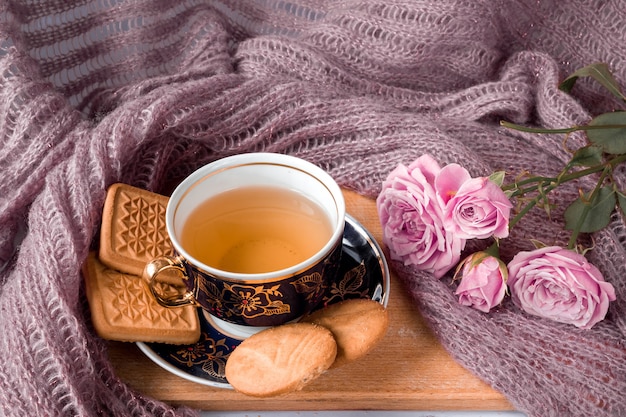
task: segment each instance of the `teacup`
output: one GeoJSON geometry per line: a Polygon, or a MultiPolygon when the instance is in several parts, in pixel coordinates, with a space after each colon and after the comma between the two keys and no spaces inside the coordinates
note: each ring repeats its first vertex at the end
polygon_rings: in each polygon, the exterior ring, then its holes
{"type": "Polygon", "coordinates": [[[166,307],[194,305],[202,308],[206,316],[222,327],[226,326],[235,333],[251,334],[261,329],[293,321],[317,307],[339,267],[345,218],[345,204],[341,190],[331,176],[319,167],[296,157],[271,153],[249,153],[224,158],[202,167],[185,179],[173,192],[166,210],[166,228],[176,254],[155,259],[146,266],[144,275],[157,302],[166,307]],[[173,271],[181,276],[185,285],[183,292],[174,296],[165,294],[159,282],[173,271]]]}

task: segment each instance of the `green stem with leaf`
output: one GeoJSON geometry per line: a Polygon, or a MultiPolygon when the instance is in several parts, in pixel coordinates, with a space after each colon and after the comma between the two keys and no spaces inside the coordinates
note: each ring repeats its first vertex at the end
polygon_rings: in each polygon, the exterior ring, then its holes
{"type": "MultiPolygon", "coordinates": [[[[508,185],[502,185],[503,174],[498,176],[499,184],[509,197],[519,198],[531,193],[538,193],[532,199],[528,200],[513,219],[509,223],[510,228],[517,224],[530,210],[542,201],[548,202],[547,195],[561,184],[587,176],[600,173],[594,189],[588,195],[581,191],[578,198],[568,206],[565,212],[565,227],[572,232],[568,245],[570,249],[574,249],[579,234],[597,231],[608,225],[612,211],[618,206],[626,217],[626,193],[618,190],[612,176],[616,166],[626,161],[626,110],[606,112],[595,117],[587,125],[578,125],[566,128],[548,129],[523,126],[501,120],[502,126],[518,131],[539,134],[570,134],[577,131],[585,131],[588,141],[588,145],[578,149],[557,177],[534,176],[525,178],[508,185]],[[609,186],[605,186],[605,182],[614,182],[609,186]],[[574,171],[575,166],[581,168],[574,171]]],[[[590,77],[602,85],[605,89],[622,102],[626,102],[626,97],[605,63],[594,63],[578,70],[565,79],[558,88],[568,94],[580,77],[590,77]]]]}
{"type": "Polygon", "coordinates": [[[500,122],[501,126],[524,132],[529,133],[554,134],[570,134],[577,131],[585,131],[605,129],[622,129],[626,128],[626,124],[615,124],[593,125],[578,125],[567,128],[558,128],[552,129],[529,127],[508,122],[504,120],[500,122]]]}
{"type": "MultiPolygon", "coordinates": [[[[574,227],[568,243],[568,248],[572,249],[575,247],[577,240],[579,234],[582,226],[592,208],[592,204],[586,204],[584,210],[578,221],[574,227]]],[[[604,169],[594,189],[588,199],[589,202],[593,202],[597,197],[604,182],[604,181],[611,171],[610,167],[606,166],[604,169]]]]}
{"type": "MultiPolygon", "coordinates": [[[[593,202],[606,179],[612,172],[615,166],[626,161],[626,154],[613,157],[604,163],[576,171],[570,173],[571,164],[567,164],[565,168],[555,177],[536,176],[502,186],[502,190],[509,191],[509,197],[521,197],[531,192],[537,192],[537,195],[524,205],[514,218],[510,219],[509,226],[510,230],[534,207],[541,201],[546,199],[548,194],[562,184],[600,172],[602,173],[592,193],[588,200],[593,202]]],[[[578,223],[574,228],[569,242],[568,247],[573,248],[580,231],[582,225],[591,208],[590,204],[585,209],[578,223]]]]}

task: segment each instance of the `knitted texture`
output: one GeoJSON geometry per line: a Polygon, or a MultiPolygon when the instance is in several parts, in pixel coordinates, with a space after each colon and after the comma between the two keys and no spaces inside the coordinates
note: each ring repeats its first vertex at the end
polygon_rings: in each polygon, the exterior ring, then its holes
{"type": "MultiPolygon", "coordinates": [[[[599,61],[607,62],[623,85],[626,81],[626,3],[622,0],[432,0],[338,1],[150,0],[4,0],[0,6],[0,350],[0,415],[164,416],[197,414],[194,410],[176,409],[133,391],[117,378],[106,357],[105,345],[90,329],[79,267],[96,241],[106,188],[117,181],[165,194],[197,167],[230,154],[258,151],[287,153],[307,159],[327,170],[343,186],[375,198],[385,177],[399,163],[408,164],[426,152],[444,164],[457,161],[475,176],[502,169],[550,174],[569,158],[560,135],[531,135],[500,128],[499,119],[546,127],[564,127],[587,122],[594,115],[618,106],[596,83],[583,79],[569,96],[556,89],[559,81],[579,67],[599,61]]],[[[617,300],[611,304],[607,319],[588,331],[525,315],[509,302],[487,315],[457,304],[446,278],[441,280],[393,262],[392,266],[429,325],[455,360],[503,393],[520,410],[531,416],[626,416],[626,226],[618,214],[606,229],[594,235],[590,259],[616,288],[617,300]]],[[[537,211],[523,220],[504,243],[503,256],[508,259],[532,238],[564,245],[568,236],[562,230],[560,205],[551,221],[537,211]]],[[[583,136],[573,134],[568,145],[583,144],[583,136]]],[[[575,186],[562,191],[563,198],[576,195],[575,186]]],[[[624,190],[626,173],[616,178],[624,190]]]]}

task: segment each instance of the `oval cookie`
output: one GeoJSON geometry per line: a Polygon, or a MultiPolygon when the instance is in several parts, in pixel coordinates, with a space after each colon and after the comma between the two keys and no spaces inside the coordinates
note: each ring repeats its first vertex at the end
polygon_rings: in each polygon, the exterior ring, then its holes
{"type": "Polygon", "coordinates": [[[298,390],[317,377],[331,366],[334,362],[337,350],[336,343],[331,332],[326,328],[310,323],[294,323],[268,329],[253,335],[242,342],[229,356],[225,370],[225,376],[234,389],[245,394],[258,397],[267,397],[298,390]]]}
{"type": "Polygon", "coordinates": [[[333,333],[337,344],[337,357],[332,367],[340,366],[364,356],[377,343],[384,337],[389,323],[388,313],[384,306],[372,299],[349,299],[329,306],[315,312],[304,318],[301,322],[315,323],[327,328],[333,333]]]}

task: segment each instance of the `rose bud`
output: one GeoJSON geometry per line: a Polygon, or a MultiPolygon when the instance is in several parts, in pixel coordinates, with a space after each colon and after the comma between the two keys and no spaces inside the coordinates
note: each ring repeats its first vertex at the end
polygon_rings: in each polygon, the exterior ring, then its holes
{"type": "Polygon", "coordinates": [[[508,275],[507,266],[497,257],[492,255],[487,252],[477,252],[467,257],[458,267],[454,278],[456,279],[460,276],[461,281],[455,292],[459,297],[459,303],[476,309],[486,313],[501,303],[505,296],[507,287],[506,283],[508,275]]]}

